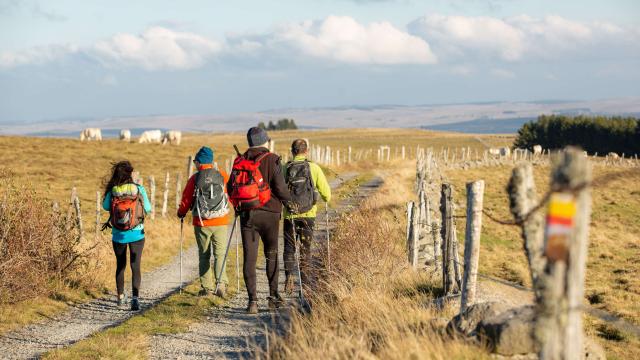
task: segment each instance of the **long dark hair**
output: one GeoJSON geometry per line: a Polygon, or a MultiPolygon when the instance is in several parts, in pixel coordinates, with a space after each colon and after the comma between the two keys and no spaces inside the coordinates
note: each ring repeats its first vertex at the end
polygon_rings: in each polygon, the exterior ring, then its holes
{"type": "Polygon", "coordinates": [[[112,187],[134,182],[132,178],[133,166],[129,161],[125,160],[114,163],[112,163],[111,176],[108,181],[105,182],[105,187],[104,196],[105,196],[114,188],[112,187]]]}

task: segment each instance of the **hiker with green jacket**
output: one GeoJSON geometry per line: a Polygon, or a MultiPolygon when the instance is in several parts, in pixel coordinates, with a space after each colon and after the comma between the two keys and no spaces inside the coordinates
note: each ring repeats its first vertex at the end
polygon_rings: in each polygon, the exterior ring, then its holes
{"type": "Polygon", "coordinates": [[[309,266],[311,262],[311,248],[317,211],[317,201],[320,196],[325,202],[329,202],[331,198],[331,189],[321,168],[316,164],[307,160],[308,144],[304,139],[297,139],[292,144],[291,151],[294,158],[284,165],[283,173],[291,194],[293,205],[285,209],[283,230],[284,240],[284,261],[286,278],[285,283],[285,291],[288,295],[293,293],[294,279],[293,275],[296,270],[295,252],[296,246],[296,234],[300,239],[301,244],[300,255],[300,265],[302,276],[302,281],[306,282],[309,272],[309,266]]]}

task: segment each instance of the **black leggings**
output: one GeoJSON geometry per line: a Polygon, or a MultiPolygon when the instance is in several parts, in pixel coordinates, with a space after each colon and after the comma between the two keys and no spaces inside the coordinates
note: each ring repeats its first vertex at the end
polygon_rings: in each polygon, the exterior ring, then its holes
{"type": "Polygon", "coordinates": [[[242,237],[244,258],[243,271],[244,278],[248,293],[249,300],[253,301],[257,300],[256,284],[256,266],[259,244],[258,238],[262,239],[266,261],[266,274],[268,279],[270,291],[270,296],[278,296],[278,274],[279,270],[278,257],[278,238],[280,214],[261,210],[254,210],[241,213],[241,233],[242,237]]]}
{"type": "Polygon", "coordinates": [[[138,297],[141,280],[141,258],[144,246],[145,239],[134,242],[122,244],[113,241],[113,248],[117,260],[116,279],[117,293],[119,295],[124,293],[124,276],[127,260],[127,244],[129,248],[130,258],[130,264],[132,272],[132,296],[138,297]]]}

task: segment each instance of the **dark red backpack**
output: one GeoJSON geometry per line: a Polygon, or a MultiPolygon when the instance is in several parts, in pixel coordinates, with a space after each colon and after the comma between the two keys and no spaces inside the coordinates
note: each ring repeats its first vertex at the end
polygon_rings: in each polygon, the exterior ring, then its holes
{"type": "Polygon", "coordinates": [[[264,153],[254,160],[247,159],[246,156],[239,155],[234,161],[229,182],[230,186],[229,199],[236,210],[245,211],[259,208],[265,205],[271,198],[271,191],[269,185],[264,179],[259,167],[262,160],[270,153],[264,153]]]}

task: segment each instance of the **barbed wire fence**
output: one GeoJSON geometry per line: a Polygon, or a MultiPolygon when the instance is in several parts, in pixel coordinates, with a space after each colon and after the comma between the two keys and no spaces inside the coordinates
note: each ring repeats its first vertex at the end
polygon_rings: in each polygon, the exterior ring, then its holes
{"type": "Polygon", "coordinates": [[[523,151],[493,159],[488,157],[486,150],[482,161],[469,161],[466,157],[469,152],[462,152],[461,161],[455,162],[455,154],[450,158],[445,149],[438,155],[430,149],[419,149],[416,153],[416,190],[418,201],[407,204],[407,248],[411,267],[437,273],[442,267],[443,299],[461,298],[461,314],[475,302],[478,277],[523,291],[533,292],[537,308],[534,336],[541,349],[540,355],[546,358],[565,358],[570,354],[580,353],[583,341],[582,328],[582,311],[586,312],[624,331],[640,336],[640,328],[604,311],[582,305],[588,240],[587,233],[591,208],[590,189],[607,186],[612,182],[638,173],[637,156],[625,161],[624,156],[617,158],[611,154],[602,159],[594,159],[575,148],[569,148],[556,154],[554,160],[548,150],[537,155],[523,151]],[[499,225],[519,227],[524,241],[524,249],[531,272],[532,288],[478,272],[481,225],[483,217],[499,225]],[[514,164],[508,187],[511,219],[504,219],[483,208],[484,180],[467,183],[467,203],[465,215],[456,215],[451,186],[439,169],[467,169],[478,166],[502,166],[514,164]],[[533,179],[533,165],[552,165],[550,189],[538,198],[533,179]],[[466,219],[464,262],[459,261],[455,221],[459,219],[466,219]],[[591,169],[594,164],[627,168],[592,180],[591,169]],[[431,216],[431,206],[438,194],[437,187],[440,183],[440,211],[431,216]],[[433,218],[440,216],[440,226],[433,218]],[[460,277],[460,267],[465,270],[460,277]]]}

